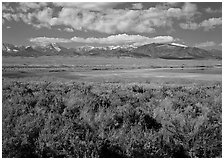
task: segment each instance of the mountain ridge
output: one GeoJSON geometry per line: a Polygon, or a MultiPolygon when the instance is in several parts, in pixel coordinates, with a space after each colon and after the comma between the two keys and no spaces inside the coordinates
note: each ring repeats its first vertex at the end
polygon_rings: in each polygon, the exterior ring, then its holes
{"type": "Polygon", "coordinates": [[[88,46],[84,46],[77,48],[67,48],[63,47],[56,43],[51,43],[44,45],[22,46],[16,46],[12,44],[4,43],[2,45],[2,50],[3,56],[48,56],[58,55],[65,56],[97,56],[116,57],[120,57],[151,58],[174,59],[222,59],[222,51],[216,50],[206,50],[194,47],[188,47],[188,46],[176,43],[152,43],[139,46],[126,45],[120,46],[119,45],[115,46],[100,47],[88,46]]]}

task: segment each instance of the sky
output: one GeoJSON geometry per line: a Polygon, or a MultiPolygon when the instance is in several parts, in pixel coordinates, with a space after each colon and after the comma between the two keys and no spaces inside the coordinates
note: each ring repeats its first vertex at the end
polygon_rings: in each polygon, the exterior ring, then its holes
{"type": "Polygon", "coordinates": [[[205,49],[222,49],[222,2],[112,2],[68,2],[66,3],[60,2],[2,2],[2,42],[17,45],[35,45],[53,43],[57,43],[62,46],[72,48],[88,45],[91,46],[106,46],[129,45],[138,46],[151,43],[178,43],[193,47],[197,47],[205,49]]]}

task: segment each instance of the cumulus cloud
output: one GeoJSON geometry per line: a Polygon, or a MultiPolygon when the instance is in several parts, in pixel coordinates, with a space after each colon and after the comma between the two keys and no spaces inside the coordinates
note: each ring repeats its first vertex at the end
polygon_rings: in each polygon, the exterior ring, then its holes
{"type": "Polygon", "coordinates": [[[49,25],[49,21],[52,19],[53,9],[52,9],[48,7],[49,8],[44,8],[43,10],[36,13],[35,16],[38,21],[42,24],[48,26],[49,25]]]}
{"type": "Polygon", "coordinates": [[[182,29],[185,29],[188,30],[186,29],[191,30],[195,30],[199,28],[200,27],[199,24],[198,24],[194,22],[190,22],[186,23],[181,23],[179,24],[182,29]]]}
{"type": "Polygon", "coordinates": [[[69,26],[77,30],[92,30],[106,33],[111,34],[127,32],[133,32],[142,33],[146,32],[150,33],[155,32],[155,27],[172,27],[174,17],[178,19],[183,18],[189,18],[196,14],[197,6],[190,3],[186,3],[182,8],[175,8],[163,9],[152,7],[147,10],[140,10],[108,9],[101,12],[93,12],[89,10],[85,10],[78,8],[62,8],[57,17],[52,18],[50,22],[49,20],[50,25],[64,25],[69,26]]]}
{"type": "Polygon", "coordinates": [[[90,43],[108,44],[117,44],[115,45],[124,44],[128,44],[139,45],[151,43],[160,43],[171,42],[174,40],[173,37],[169,36],[160,36],[151,38],[139,35],[131,35],[123,34],[119,34],[117,35],[112,35],[105,38],[87,38],[73,37],[71,40],[75,42],[90,43]]]}
{"type": "Polygon", "coordinates": [[[202,48],[211,47],[216,45],[217,44],[213,41],[206,41],[208,42],[204,42],[196,44],[195,47],[202,48]]]}
{"type": "Polygon", "coordinates": [[[66,43],[73,42],[71,40],[62,38],[56,38],[42,37],[35,37],[37,38],[32,38],[31,37],[30,42],[37,44],[42,44],[57,43],[66,43]]]}
{"type": "Polygon", "coordinates": [[[200,28],[204,28],[204,31],[208,31],[216,27],[217,26],[223,25],[222,24],[222,18],[220,17],[218,18],[210,18],[207,20],[202,21],[201,23],[191,22],[185,23],[181,23],[179,24],[182,29],[193,30],[199,29],[200,28]]]}
{"type": "Polygon", "coordinates": [[[201,27],[205,27],[203,28],[207,31],[216,27],[217,26],[223,25],[222,24],[222,18],[221,17],[219,18],[209,18],[208,20],[204,20],[200,25],[201,27]]]}
{"type": "Polygon", "coordinates": [[[5,12],[13,12],[14,14],[15,11],[12,7],[8,6],[8,3],[4,2],[2,4],[2,11],[5,12]]]}
{"type": "Polygon", "coordinates": [[[12,19],[11,13],[2,13],[2,17],[8,21],[11,21],[12,19]]]}
{"type": "Polygon", "coordinates": [[[52,26],[49,23],[50,20],[52,19],[53,9],[52,9],[48,7],[42,10],[34,12],[26,13],[4,13],[2,14],[3,18],[7,20],[8,21],[13,21],[11,20],[17,21],[21,20],[25,23],[33,26],[37,28],[45,27],[49,28],[52,26]]]}
{"type": "Polygon", "coordinates": [[[54,4],[57,6],[59,6],[67,8],[80,8],[90,10],[98,11],[107,9],[112,8],[118,4],[119,3],[111,2],[69,2],[71,3],[67,2],[55,2],[54,4]]]}
{"type": "Polygon", "coordinates": [[[143,7],[142,3],[134,3],[136,4],[132,4],[132,9],[139,9],[139,10],[143,8],[143,7]]]}
{"type": "MultiPolygon", "coordinates": [[[[182,8],[166,8],[152,7],[146,10],[138,10],[116,9],[112,9],[113,4],[114,5],[118,3],[103,3],[97,2],[95,3],[55,3],[55,5],[62,6],[60,10],[55,14],[53,14],[54,10],[52,8],[46,7],[46,4],[38,3],[21,3],[20,5],[30,9],[30,8],[37,9],[32,12],[23,13],[19,13],[12,15],[5,15],[5,19],[9,21],[21,19],[23,22],[38,28],[44,27],[51,28],[51,26],[63,26],[75,29],[76,30],[86,30],[97,31],[103,33],[111,34],[115,34],[127,32],[144,33],[151,33],[155,32],[157,27],[167,27],[172,29],[173,21],[175,19],[191,19],[197,12],[197,5],[190,3],[185,3],[182,8]],[[95,8],[95,11],[92,9],[95,8]]],[[[137,3],[139,8],[141,6],[137,3]]]]}
{"type": "Polygon", "coordinates": [[[71,28],[65,28],[64,31],[69,32],[73,32],[75,31],[71,28]]]}
{"type": "Polygon", "coordinates": [[[161,36],[153,37],[151,38],[139,35],[131,35],[123,34],[119,34],[117,35],[113,35],[103,38],[99,38],[89,37],[91,38],[74,37],[70,39],[58,38],[39,37],[33,38],[30,39],[30,42],[37,43],[67,43],[74,42],[90,44],[101,44],[116,45],[120,45],[131,44],[137,46],[152,43],[166,43],[174,41],[174,38],[170,36],[161,36]]]}
{"type": "Polygon", "coordinates": [[[26,12],[30,10],[31,9],[39,9],[39,8],[47,6],[47,3],[45,2],[20,2],[18,8],[17,6],[17,10],[24,12],[26,12]]]}
{"type": "Polygon", "coordinates": [[[195,15],[199,13],[197,10],[197,5],[189,2],[187,2],[187,4],[186,2],[182,8],[183,13],[185,13],[186,18],[189,19],[190,19],[195,15]]]}

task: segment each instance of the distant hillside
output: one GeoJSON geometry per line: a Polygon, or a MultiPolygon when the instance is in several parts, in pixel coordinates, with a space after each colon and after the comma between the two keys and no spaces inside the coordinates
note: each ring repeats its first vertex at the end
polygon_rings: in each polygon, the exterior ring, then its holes
{"type": "Polygon", "coordinates": [[[213,59],[220,58],[220,57],[213,54],[212,53],[205,50],[193,47],[181,46],[176,45],[172,44],[167,44],[151,43],[153,44],[149,44],[141,46],[133,50],[132,52],[143,54],[148,56],[152,58],[174,59],[198,59],[211,58],[213,59]]]}
{"type": "Polygon", "coordinates": [[[62,55],[63,56],[79,55],[79,53],[75,52],[75,49],[68,49],[58,45],[59,44],[53,43],[43,46],[38,45],[32,46],[27,46],[15,47],[14,45],[10,44],[3,43],[3,51],[2,49],[3,56],[26,56],[30,57],[35,56],[33,57],[42,56],[47,56],[62,55]]]}
{"type": "Polygon", "coordinates": [[[221,60],[222,58],[222,51],[221,50],[214,49],[210,50],[207,50],[215,56],[220,58],[221,60]]]}
{"type": "Polygon", "coordinates": [[[129,45],[123,46],[117,46],[99,47],[87,46],[76,48],[71,48],[69,49],[61,46],[55,43],[45,45],[25,46],[16,46],[11,44],[3,43],[2,48],[2,52],[3,56],[51,56],[55,55],[68,56],[93,56],[116,57],[133,57],[140,58],[144,57],[149,58],[175,59],[222,59],[222,52],[218,50],[207,50],[201,49],[194,47],[189,47],[181,44],[173,43],[154,43],[143,45],[138,47],[129,45]]]}

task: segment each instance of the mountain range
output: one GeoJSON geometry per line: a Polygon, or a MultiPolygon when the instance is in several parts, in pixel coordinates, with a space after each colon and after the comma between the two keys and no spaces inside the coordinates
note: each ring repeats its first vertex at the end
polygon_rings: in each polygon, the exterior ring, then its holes
{"type": "Polygon", "coordinates": [[[139,58],[143,57],[150,58],[176,59],[222,59],[222,51],[218,50],[206,50],[194,47],[189,47],[185,45],[174,43],[155,43],[147,44],[140,46],[125,45],[121,46],[94,47],[92,46],[84,46],[77,48],[66,48],[54,43],[47,44],[43,45],[42,44],[38,45],[30,46],[17,46],[12,44],[2,43],[2,56],[35,56],[33,57],[41,56],[51,56],[55,55],[68,56],[92,56],[115,57],[134,57],[139,58]]]}

